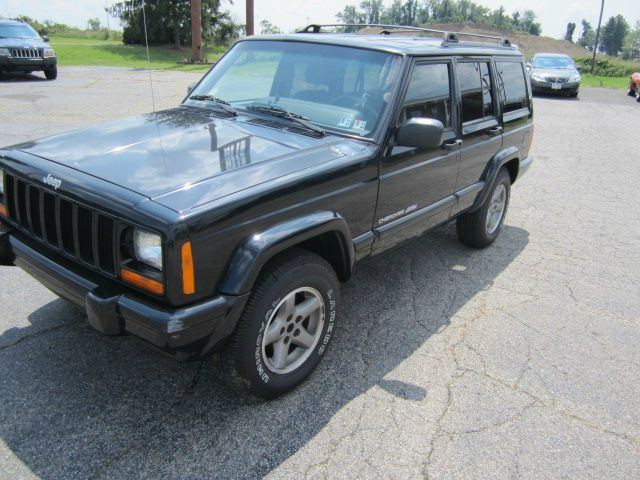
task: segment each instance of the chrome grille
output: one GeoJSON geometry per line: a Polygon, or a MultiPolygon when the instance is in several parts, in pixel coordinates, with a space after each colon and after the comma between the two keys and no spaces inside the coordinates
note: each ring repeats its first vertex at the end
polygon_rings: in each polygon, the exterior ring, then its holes
{"type": "Polygon", "coordinates": [[[10,49],[12,57],[17,58],[43,58],[40,49],[36,48],[13,48],[10,49]]]}
{"type": "Polygon", "coordinates": [[[107,274],[115,276],[117,261],[117,223],[115,219],[32,183],[5,172],[5,200],[9,218],[19,230],[37,239],[49,247],[107,274]]]}
{"type": "Polygon", "coordinates": [[[564,77],[548,77],[545,79],[549,82],[554,83],[566,83],[568,82],[568,78],[564,77]]]}

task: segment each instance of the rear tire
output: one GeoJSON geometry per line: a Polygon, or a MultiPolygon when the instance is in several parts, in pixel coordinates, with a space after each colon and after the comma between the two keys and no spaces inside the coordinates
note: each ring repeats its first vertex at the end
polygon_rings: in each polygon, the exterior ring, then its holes
{"type": "Polygon", "coordinates": [[[333,336],[339,304],[339,282],[333,269],[323,258],[304,250],[294,249],[278,257],[267,265],[258,279],[235,331],[216,357],[219,374],[233,386],[256,396],[269,399],[285,393],[302,383],[313,371],[324,355],[333,336]]]}
{"type": "Polygon", "coordinates": [[[57,77],[57,67],[54,67],[43,71],[47,80],[55,80],[57,77]]]}
{"type": "Polygon", "coordinates": [[[478,249],[487,247],[494,242],[501,230],[508,208],[510,196],[511,179],[509,174],[504,167],[499,172],[484,203],[478,210],[460,215],[457,219],[456,226],[459,240],[466,245],[478,249]]]}

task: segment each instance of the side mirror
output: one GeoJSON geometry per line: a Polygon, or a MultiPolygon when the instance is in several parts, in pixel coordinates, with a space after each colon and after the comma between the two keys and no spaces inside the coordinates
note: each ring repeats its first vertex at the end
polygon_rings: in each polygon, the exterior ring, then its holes
{"type": "Polygon", "coordinates": [[[50,40],[48,36],[47,35],[43,35],[42,37],[43,41],[48,43],[50,40]]]}
{"type": "Polygon", "coordinates": [[[429,118],[424,118],[418,117],[409,119],[402,124],[396,132],[395,139],[398,146],[413,147],[423,149],[433,149],[441,146],[443,142],[444,131],[444,127],[441,121],[429,118]]]}
{"type": "Polygon", "coordinates": [[[526,66],[527,71],[530,71],[532,67],[531,63],[527,63],[526,66]]]}
{"type": "Polygon", "coordinates": [[[191,83],[193,84],[188,85],[187,90],[187,95],[191,93],[194,89],[196,85],[196,83],[191,83]]]}
{"type": "Polygon", "coordinates": [[[582,73],[582,67],[580,66],[576,66],[576,69],[578,73],[582,73]]]}

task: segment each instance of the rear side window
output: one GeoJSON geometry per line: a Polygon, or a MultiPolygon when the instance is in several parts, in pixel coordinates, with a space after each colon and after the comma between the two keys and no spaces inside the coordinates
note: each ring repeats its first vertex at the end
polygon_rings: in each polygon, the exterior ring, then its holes
{"type": "Polygon", "coordinates": [[[503,61],[497,60],[496,64],[498,72],[498,77],[501,82],[501,93],[503,100],[503,109],[504,113],[513,111],[528,107],[528,102],[527,91],[524,72],[521,62],[509,61],[503,61]]]}
{"type": "Polygon", "coordinates": [[[492,86],[488,62],[464,62],[458,64],[457,69],[461,95],[462,119],[463,122],[468,122],[493,115],[493,109],[492,86]]]}
{"type": "Polygon", "coordinates": [[[418,64],[414,68],[405,98],[403,111],[406,118],[423,117],[440,120],[446,128],[451,126],[450,64],[446,63],[432,64],[418,64]]]}

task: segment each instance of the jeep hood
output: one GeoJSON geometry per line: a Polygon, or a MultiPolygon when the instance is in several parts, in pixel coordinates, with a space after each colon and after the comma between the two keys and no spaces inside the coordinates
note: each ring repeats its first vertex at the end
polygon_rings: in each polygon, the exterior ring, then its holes
{"type": "MultiPolygon", "coordinates": [[[[271,122],[275,128],[257,124],[257,117],[240,115],[234,118],[219,118],[215,111],[187,107],[179,108],[128,118],[97,126],[18,145],[13,148],[69,167],[131,190],[177,211],[181,211],[253,186],[345,155],[345,151],[364,148],[367,143],[330,135],[320,138],[291,133],[279,127],[279,122],[271,122]]],[[[289,124],[285,121],[281,125],[285,127],[289,124]]]]}

